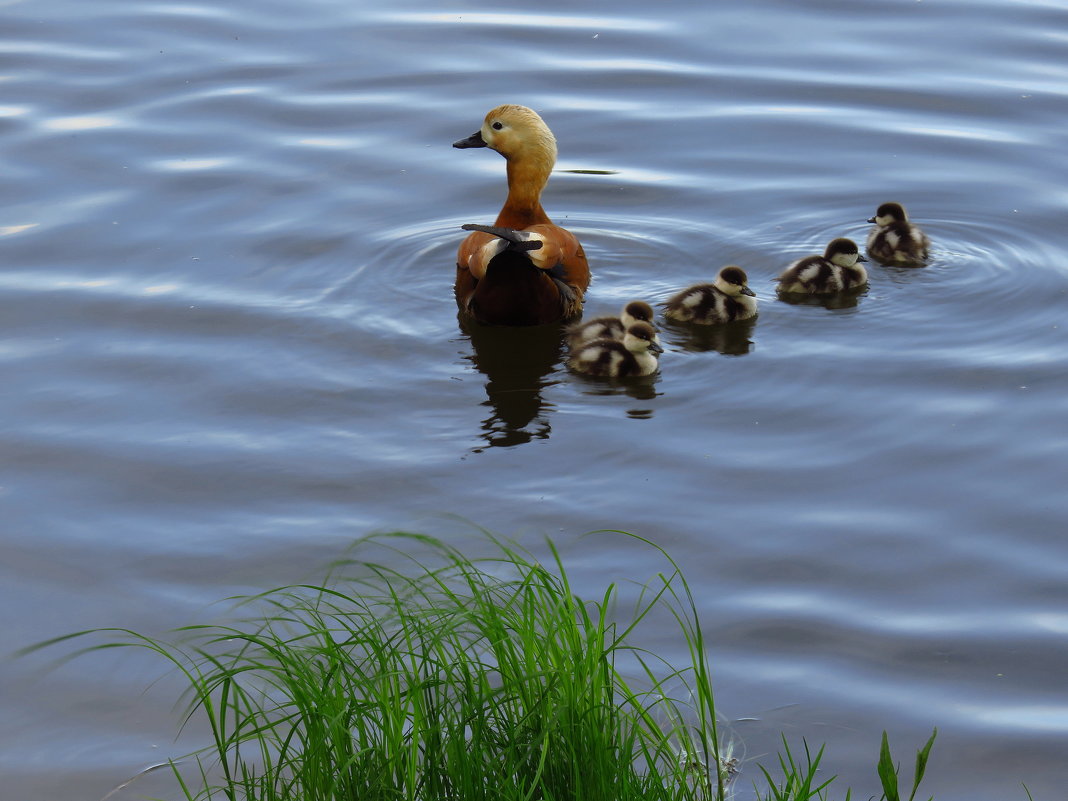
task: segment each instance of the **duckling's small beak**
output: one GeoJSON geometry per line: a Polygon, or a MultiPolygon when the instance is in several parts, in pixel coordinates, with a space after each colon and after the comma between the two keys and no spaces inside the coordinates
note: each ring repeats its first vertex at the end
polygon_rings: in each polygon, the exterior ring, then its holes
{"type": "Polygon", "coordinates": [[[876,217],[874,216],[866,220],[869,223],[875,223],[876,221],[876,217]]]}
{"type": "Polygon", "coordinates": [[[480,130],[466,138],[459,140],[453,143],[453,147],[463,149],[469,148],[486,147],[487,145],[482,136],[480,130]]]}
{"type": "Polygon", "coordinates": [[[741,294],[753,297],[756,297],[756,293],[747,286],[743,286],[740,290],[741,294]]]}
{"type": "Polygon", "coordinates": [[[649,350],[658,355],[663,353],[664,349],[662,345],[655,341],[651,341],[649,346],[649,350]]]}
{"type": "Polygon", "coordinates": [[[868,262],[869,260],[862,255],[858,253],[857,261],[862,262],[868,262]]]}

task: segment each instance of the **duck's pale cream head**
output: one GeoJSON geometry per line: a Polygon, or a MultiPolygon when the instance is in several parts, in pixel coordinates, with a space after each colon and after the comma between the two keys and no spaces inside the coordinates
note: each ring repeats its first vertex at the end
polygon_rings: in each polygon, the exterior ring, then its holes
{"type": "Polygon", "coordinates": [[[755,296],[755,294],[747,285],[747,276],[743,269],[734,265],[729,265],[720,270],[714,283],[715,287],[726,295],[733,297],[740,295],[755,296]]]}
{"type": "Polygon", "coordinates": [[[908,218],[905,209],[901,204],[894,202],[884,203],[879,206],[875,215],[867,220],[870,223],[874,223],[879,226],[884,227],[896,222],[907,222],[908,218]]]}
{"type": "Polygon", "coordinates": [[[634,300],[625,304],[621,311],[620,318],[626,328],[637,322],[647,322],[651,324],[655,318],[655,313],[651,305],[644,301],[638,300],[634,300]]]}
{"type": "Polygon", "coordinates": [[[656,354],[662,353],[664,349],[659,342],[659,338],[653,326],[648,323],[639,321],[634,323],[628,327],[624,335],[623,344],[626,349],[635,354],[649,352],[656,354]]]}
{"type": "Polygon", "coordinates": [[[453,143],[456,148],[488,147],[503,155],[506,159],[523,158],[539,161],[551,168],[557,157],[557,148],[555,138],[540,116],[530,108],[521,105],[505,104],[495,108],[487,114],[479,131],[467,138],[453,143]]]}
{"type": "Polygon", "coordinates": [[[863,262],[867,261],[859,252],[857,245],[851,240],[844,238],[838,238],[829,243],[824,254],[824,258],[839,266],[846,267],[852,267],[858,262],[863,262]]]}

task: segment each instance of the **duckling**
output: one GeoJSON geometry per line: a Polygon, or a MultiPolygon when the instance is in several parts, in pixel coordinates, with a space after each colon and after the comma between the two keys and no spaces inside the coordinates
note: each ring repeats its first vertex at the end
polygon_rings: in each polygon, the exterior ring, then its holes
{"type": "Polygon", "coordinates": [[[647,322],[636,322],[629,326],[622,340],[604,338],[592,340],[573,349],[568,360],[568,366],[577,372],[595,376],[614,377],[646,376],[654,373],[658,367],[657,355],[663,352],[662,346],[657,342],[655,329],[647,322]]]}
{"type": "Polygon", "coordinates": [[[665,317],[674,320],[709,325],[748,319],[757,315],[757,303],[755,294],[747,285],[747,275],[739,266],[729,265],[720,270],[714,283],[695,285],[676,294],[666,302],[665,317]]]}
{"type": "Polygon", "coordinates": [[[822,256],[812,255],[796,261],[787,268],[778,279],[779,291],[789,293],[827,294],[840,292],[864,286],[868,280],[866,270],[859,262],[866,262],[853,241],[845,238],[831,240],[822,256]]]}
{"type": "Polygon", "coordinates": [[[455,294],[459,308],[481,323],[504,325],[535,325],[570,319],[580,314],[590,279],[588,263],[581,244],[572,233],[550,221],[539,199],[557,158],[556,139],[539,114],[524,106],[507,104],[496,107],[487,114],[479,131],[453,144],[457,149],[487,147],[501,154],[507,161],[508,196],[493,226],[463,226],[470,232],[458,249],[455,294]]]}
{"type": "Polygon", "coordinates": [[[900,203],[888,202],[879,206],[875,215],[866,221],[876,224],[868,236],[866,244],[868,255],[879,262],[889,265],[924,266],[929,256],[930,241],[925,233],[917,226],[909,221],[904,207],[900,203]]]}
{"type": "MultiPolygon", "coordinates": [[[[575,349],[589,341],[602,338],[622,340],[626,331],[633,323],[641,321],[653,325],[655,313],[651,305],[644,301],[634,300],[624,305],[618,318],[610,317],[601,317],[575,324],[567,330],[568,341],[571,348],[575,349]]],[[[659,343],[659,337],[655,340],[659,343]]]]}

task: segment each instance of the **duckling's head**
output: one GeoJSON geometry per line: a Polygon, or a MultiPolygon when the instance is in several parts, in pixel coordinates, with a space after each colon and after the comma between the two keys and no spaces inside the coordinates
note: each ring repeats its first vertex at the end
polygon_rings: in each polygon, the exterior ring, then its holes
{"type": "Polygon", "coordinates": [[[875,215],[867,220],[870,223],[874,223],[880,226],[886,226],[896,222],[906,222],[908,218],[904,208],[901,204],[894,202],[888,202],[879,206],[875,215]]]}
{"type": "Polygon", "coordinates": [[[453,146],[459,148],[488,147],[496,151],[509,160],[522,157],[544,162],[550,170],[557,157],[556,141],[551,131],[539,115],[531,109],[522,105],[505,104],[495,108],[487,114],[480,130],[465,139],[455,142],[453,146]]]}
{"type": "Polygon", "coordinates": [[[734,265],[730,265],[721,269],[714,283],[715,287],[728,296],[735,297],[739,295],[746,295],[755,297],[755,293],[747,286],[747,276],[743,269],[734,265]]]}
{"type": "Polygon", "coordinates": [[[652,324],[655,316],[655,313],[651,305],[644,301],[636,300],[627,303],[623,308],[621,312],[620,318],[626,327],[638,322],[644,322],[652,324]]]}
{"type": "Polygon", "coordinates": [[[644,322],[636,322],[628,327],[624,336],[623,343],[625,348],[634,353],[640,353],[648,351],[658,354],[663,352],[663,348],[660,344],[656,331],[651,324],[644,322]]]}
{"type": "Polygon", "coordinates": [[[839,266],[846,267],[852,267],[858,262],[864,262],[868,261],[860,254],[857,246],[852,240],[845,238],[838,238],[829,243],[824,254],[824,258],[839,266]]]}

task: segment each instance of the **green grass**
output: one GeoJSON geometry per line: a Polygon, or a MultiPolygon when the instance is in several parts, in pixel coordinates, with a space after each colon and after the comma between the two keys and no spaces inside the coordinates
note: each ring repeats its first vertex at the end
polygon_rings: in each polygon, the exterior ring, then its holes
{"type": "MultiPolygon", "coordinates": [[[[657,546],[635,537],[661,559],[665,569],[635,591],[634,608],[620,619],[620,588],[611,584],[598,599],[582,600],[574,592],[559,554],[550,542],[548,563],[487,534],[492,554],[476,561],[437,539],[413,534],[391,534],[362,539],[321,585],[294,585],[239,600],[245,617],[233,625],[187,626],[170,642],[119,629],[77,633],[36,647],[102,633],[108,640],[77,652],[128,646],[150,649],[172,663],[188,682],[187,716],[206,719],[212,743],[171,765],[185,798],[254,801],[574,801],[675,801],[728,799],[737,764],[718,727],[704,640],[691,591],[677,565],[657,546]],[[688,663],[678,668],[632,643],[643,625],[673,625],[688,663]]],[[[823,750],[796,760],[785,740],[779,781],[761,767],[766,788],[756,790],[757,798],[768,801],[822,800],[833,777],[816,781],[823,750]]],[[[885,742],[878,768],[887,800],[898,801],[894,768],[885,742]]],[[[929,741],[917,763],[917,785],[932,745],[929,741]]]]}

